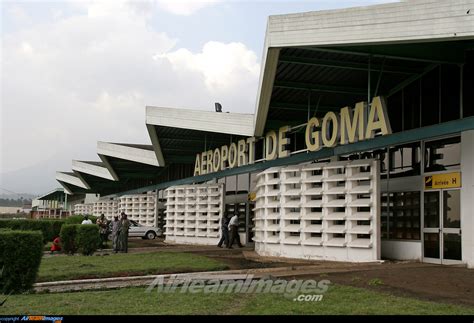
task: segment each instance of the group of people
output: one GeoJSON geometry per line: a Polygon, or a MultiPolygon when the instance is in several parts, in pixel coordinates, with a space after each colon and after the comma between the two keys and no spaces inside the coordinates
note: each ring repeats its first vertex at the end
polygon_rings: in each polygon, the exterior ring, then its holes
{"type": "Polygon", "coordinates": [[[240,238],[238,231],[238,214],[234,214],[234,216],[230,217],[225,214],[222,219],[221,224],[221,231],[222,233],[221,238],[217,245],[217,246],[222,248],[223,243],[226,248],[232,249],[235,242],[241,248],[243,247],[241,243],[240,238]]]}
{"type": "Polygon", "coordinates": [[[113,250],[115,253],[120,252],[128,253],[128,238],[130,225],[130,221],[128,219],[126,214],[122,211],[120,220],[117,214],[112,221],[112,229],[111,227],[112,234],[112,238],[113,250]]]}
{"type": "MultiPolygon", "coordinates": [[[[126,214],[122,211],[120,219],[118,215],[114,216],[114,219],[111,221],[111,228],[109,228],[110,222],[106,219],[104,214],[101,214],[99,218],[97,218],[96,223],[99,227],[99,231],[101,239],[101,249],[107,248],[108,235],[111,230],[112,236],[112,244],[114,253],[121,252],[128,252],[128,237],[130,225],[130,221],[128,219],[126,214]]],[[[93,224],[86,214],[81,224],[93,224]]]]}
{"type": "MultiPolygon", "coordinates": [[[[96,223],[99,227],[99,231],[101,240],[101,249],[107,248],[107,243],[110,230],[112,234],[112,244],[114,253],[121,252],[128,253],[128,239],[130,224],[126,214],[122,212],[119,220],[119,215],[114,216],[114,218],[111,223],[111,228],[109,228],[111,222],[106,219],[104,214],[101,214],[99,218],[97,218],[96,223]]],[[[50,249],[51,255],[55,252],[59,252],[62,250],[61,245],[61,241],[60,237],[56,237],[53,241],[50,249]]],[[[85,215],[83,220],[80,224],[93,224],[92,220],[86,215],[85,215]]]]}
{"type": "MultiPolygon", "coordinates": [[[[106,219],[104,214],[101,214],[99,218],[97,218],[96,223],[99,227],[99,231],[101,239],[101,249],[107,248],[108,235],[111,230],[112,236],[112,244],[114,253],[121,252],[128,253],[128,239],[130,224],[126,214],[122,211],[120,218],[117,214],[111,222],[106,219]]],[[[235,214],[231,217],[225,214],[222,219],[221,224],[221,230],[222,234],[217,246],[223,248],[223,243],[226,248],[232,249],[235,242],[241,248],[243,247],[241,243],[238,228],[239,223],[238,214],[235,214]]],[[[53,242],[51,249],[51,253],[61,250],[59,236],[53,242]]],[[[93,224],[86,214],[81,224],[93,224]]]]}

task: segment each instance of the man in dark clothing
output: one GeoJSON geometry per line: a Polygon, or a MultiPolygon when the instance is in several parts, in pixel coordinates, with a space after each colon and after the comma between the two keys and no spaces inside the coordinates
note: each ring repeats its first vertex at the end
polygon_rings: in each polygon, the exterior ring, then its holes
{"type": "Polygon", "coordinates": [[[104,214],[100,214],[102,215],[96,220],[96,224],[99,226],[99,230],[101,239],[101,247],[99,248],[103,249],[107,247],[108,224],[108,222],[104,214]]]}
{"type": "Polygon", "coordinates": [[[123,212],[122,211],[121,225],[120,236],[119,241],[120,239],[120,251],[126,253],[128,252],[128,237],[130,225],[130,221],[127,219],[127,215],[123,212]]]}
{"type": "Polygon", "coordinates": [[[234,241],[236,241],[240,249],[241,248],[243,247],[241,243],[240,238],[238,231],[238,214],[235,214],[231,219],[229,223],[230,236],[230,240],[228,246],[229,250],[230,248],[231,250],[234,243],[234,241]]]}
{"type": "Polygon", "coordinates": [[[222,247],[223,242],[226,247],[227,247],[229,243],[229,234],[228,227],[230,219],[229,218],[227,215],[224,215],[221,222],[221,238],[217,245],[218,247],[222,247]]]}

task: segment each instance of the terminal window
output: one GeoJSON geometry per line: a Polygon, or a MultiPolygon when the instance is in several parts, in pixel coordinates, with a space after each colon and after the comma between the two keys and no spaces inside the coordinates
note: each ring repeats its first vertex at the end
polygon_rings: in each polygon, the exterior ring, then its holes
{"type": "Polygon", "coordinates": [[[457,137],[447,138],[445,139],[427,142],[425,144],[425,172],[446,171],[444,170],[460,169],[461,150],[460,143],[460,138],[458,135],[457,137]]]}
{"type": "Polygon", "coordinates": [[[407,240],[420,240],[420,224],[421,220],[420,213],[420,192],[416,191],[412,192],[394,192],[382,194],[381,203],[382,208],[381,217],[381,239],[407,240]]]}

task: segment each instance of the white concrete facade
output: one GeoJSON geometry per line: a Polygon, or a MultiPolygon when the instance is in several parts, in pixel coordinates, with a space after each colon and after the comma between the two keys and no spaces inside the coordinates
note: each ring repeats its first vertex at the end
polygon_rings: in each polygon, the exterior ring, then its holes
{"type": "Polygon", "coordinates": [[[56,180],[75,186],[85,189],[90,189],[89,185],[85,182],[79,174],[75,173],[71,173],[59,172],[60,171],[56,172],[56,180]]]}
{"type": "Polygon", "coordinates": [[[115,215],[119,215],[118,208],[118,202],[116,198],[103,198],[94,203],[93,214],[95,216],[100,216],[102,213],[108,220],[112,220],[115,215]]]}
{"type": "Polygon", "coordinates": [[[409,241],[381,240],[381,254],[382,258],[390,259],[403,260],[422,261],[422,245],[421,241],[409,241]]]}
{"type": "Polygon", "coordinates": [[[99,165],[83,161],[73,160],[72,163],[72,170],[74,171],[83,173],[98,177],[109,180],[115,181],[119,180],[118,179],[115,173],[111,173],[104,164],[104,166],[99,166],[99,165]]]}
{"type": "Polygon", "coordinates": [[[144,149],[137,147],[130,146],[123,144],[103,142],[99,141],[97,144],[97,154],[100,155],[114,157],[116,158],[133,161],[139,163],[155,166],[161,166],[157,159],[154,150],[144,149]]]}
{"type": "Polygon", "coordinates": [[[430,41],[452,39],[460,39],[474,35],[473,16],[468,14],[468,10],[473,8],[474,0],[413,0],[392,3],[332,10],[326,10],[301,13],[270,16],[268,24],[268,47],[274,47],[291,46],[349,44],[363,44],[368,43],[377,44],[391,42],[404,42],[426,40],[430,41]]]}
{"type": "Polygon", "coordinates": [[[222,184],[204,184],[202,185],[192,185],[174,186],[165,190],[166,198],[166,229],[165,233],[166,237],[165,242],[185,244],[208,245],[216,245],[220,237],[220,224],[224,209],[224,188],[222,184]]]}
{"type": "Polygon", "coordinates": [[[462,254],[462,260],[470,268],[474,268],[474,188],[474,130],[466,131],[461,134],[461,181],[462,185],[461,192],[461,224],[462,238],[461,242],[462,254]]]}
{"type": "Polygon", "coordinates": [[[271,168],[257,175],[257,196],[255,212],[255,251],[261,255],[296,258],[359,262],[380,260],[380,196],[379,185],[380,179],[377,160],[365,160],[321,163],[271,168]]]}
{"type": "Polygon", "coordinates": [[[142,194],[126,195],[120,197],[118,205],[118,214],[123,212],[127,215],[129,220],[133,220],[143,225],[151,226],[155,226],[156,222],[156,210],[157,206],[156,193],[152,192],[147,192],[146,194],[142,194]]]}
{"type": "Polygon", "coordinates": [[[146,106],[146,124],[153,125],[171,127],[175,128],[196,130],[238,135],[249,136],[253,135],[253,114],[229,113],[217,113],[213,111],[196,110],[175,108],[171,108],[146,106]]]}
{"type": "Polygon", "coordinates": [[[93,215],[94,211],[94,203],[89,203],[87,204],[83,203],[79,203],[74,205],[74,214],[77,215],[93,215]]]}

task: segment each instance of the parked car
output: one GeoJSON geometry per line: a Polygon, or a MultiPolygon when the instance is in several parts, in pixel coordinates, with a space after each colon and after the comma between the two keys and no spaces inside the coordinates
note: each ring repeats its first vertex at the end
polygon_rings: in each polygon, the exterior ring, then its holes
{"type": "MultiPolygon", "coordinates": [[[[133,220],[130,220],[129,237],[140,237],[143,239],[154,239],[158,236],[162,236],[162,231],[160,228],[151,226],[146,226],[139,223],[133,220]]],[[[112,220],[109,224],[109,230],[108,239],[112,241],[112,220]]]]}

